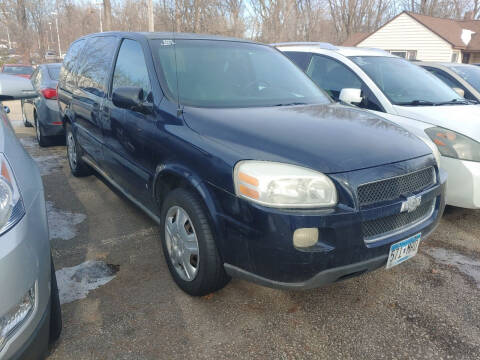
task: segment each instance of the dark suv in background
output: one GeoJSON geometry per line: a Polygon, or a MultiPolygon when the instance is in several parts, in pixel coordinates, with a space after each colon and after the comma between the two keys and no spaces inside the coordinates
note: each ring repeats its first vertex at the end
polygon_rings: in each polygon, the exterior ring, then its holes
{"type": "Polygon", "coordinates": [[[187,34],[155,33],[106,33],[87,36],[74,42],[66,55],[60,77],[58,96],[61,118],[65,125],[69,163],[74,176],[88,175],[94,169],[160,224],[163,250],[170,271],[177,284],[190,295],[202,295],[222,288],[233,275],[265,285],[283,288],[311,288],[357,275],[384,266],[389,268],[415,255],[420,241],[434,229],[443,211],[445,176],[439,169],[429,148],[409,132],[373,114],[332,102],[305,74],[278,51],[265,45],[234,39],[187,34]]]}

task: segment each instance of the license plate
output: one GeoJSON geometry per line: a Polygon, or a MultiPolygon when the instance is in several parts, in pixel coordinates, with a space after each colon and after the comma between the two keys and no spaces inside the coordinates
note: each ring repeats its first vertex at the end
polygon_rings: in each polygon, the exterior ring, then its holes
{"type": "Polygon", "coordinates": [[[386,267],[388,269],[401,263],[407,260],[416,255],[420,243],[421,237],[420,233],[409,238],[399,242],[391,245],[390,251],[386,267]]]}

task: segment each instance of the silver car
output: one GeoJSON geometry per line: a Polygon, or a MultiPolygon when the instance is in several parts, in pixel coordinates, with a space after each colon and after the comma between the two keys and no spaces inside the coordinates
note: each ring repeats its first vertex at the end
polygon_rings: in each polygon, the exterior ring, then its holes
{"type": "MultiPolygon", "coordinates": [[[[3,106],[0,106],[0,359],[43,359],[47,353],[49,344],[59,337],[61,329],[61,312],[54,267],[51,257],[49,235],[43,187],[39,171],[34,161],[24,149],[15,134],[3,106]]],[[[0,74],[0,101],[18,99],[32,96],[33,90],[29,80],[13,76],[0,74]]]]}
{"type": "Polygon", "coordinates": [[[58,137],[65,138],[63,124],[59,117],[59,111],[57,101],[57,86],[61,67],[61,63],[53,63],[51,64],[42,64],[37,67],[33,73],[30,79],[38,95],[34,98],[22,100],[22,112],[23,122],[26,127],[35,126],[37,140],[40,146],[48,146],[53,138],[58,137]]]}

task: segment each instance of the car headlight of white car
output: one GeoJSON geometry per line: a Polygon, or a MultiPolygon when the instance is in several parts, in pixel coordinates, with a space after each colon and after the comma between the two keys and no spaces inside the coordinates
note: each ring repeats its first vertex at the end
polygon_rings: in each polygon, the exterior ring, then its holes
{"type": "Polygon", "coordinates": [[[463,160],[480,162],[480,143],[466,136],[445,128],[437,127],[433,127],[425,130],[427,134],[437,146],[442,156],[463,160]]]}
{"type": "Polygon", "coordinates": [[[25,213],[23,202],[12,170],[5,156],[0,153],[0,235],[4,233],[16,224],[22,218],[25,213]]]}
{"type": "Polygon", "coordinates": [[[280,208],[317,208],[332,207],[337,204],[337,192],[334,184],[330,178],[324,174],[310,169],[289,164],[264,161],[245,160],[240,162],[235,166],[234,173],[234,180],[236,195],[265,206],[280,208]]]}

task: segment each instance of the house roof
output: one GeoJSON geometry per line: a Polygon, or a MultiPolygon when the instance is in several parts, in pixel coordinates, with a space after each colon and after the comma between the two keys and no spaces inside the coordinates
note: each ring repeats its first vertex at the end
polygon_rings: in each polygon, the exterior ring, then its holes
{"type": "Polygon", "coordinates": [[[344,46],[354,46],[361,42],[362,41],[370,35],[370,33],[358,32],[350,35],[341,45],[344,46]]]}
{"type": "Polygon", "coordinates": [[[458,20],[434,17],[415,13],[407,11],[404,11],[389,21],[374,32],[362,38],[353,39],[354,41],[348,45],[354,46],[358,44],[366,38],[376,32],[387,24],[394,20],[402,14],[406,14],[414,19],[457,49],[475,51],[480,51],[480,20],[458,20]],[[473,32],[470,41],[466,45],[462,39],[462,34],[465,30],[469,30],[473,32]]]}
{"type": "Polygon", "coordinates": [[[430,30],[448,42],[454,47],[459,49],[480,50],[480,20],[459,20],[439,18],[409,12],[405,12],[410,16],[422,24],[430,30]],[[463,30],[469,30],[475,32],[468,44],[464,43],[461,38],[463,30]]]}

